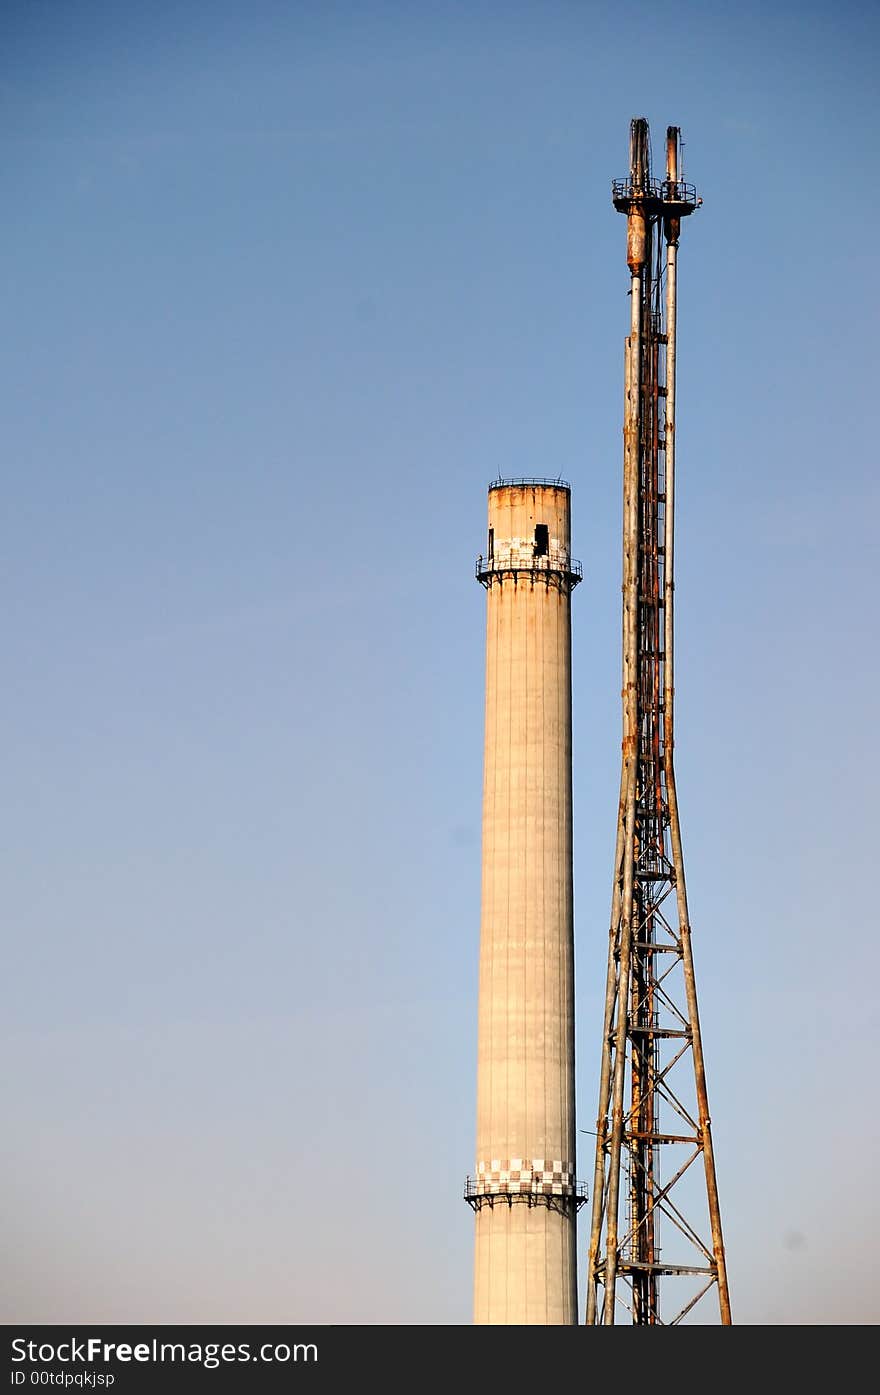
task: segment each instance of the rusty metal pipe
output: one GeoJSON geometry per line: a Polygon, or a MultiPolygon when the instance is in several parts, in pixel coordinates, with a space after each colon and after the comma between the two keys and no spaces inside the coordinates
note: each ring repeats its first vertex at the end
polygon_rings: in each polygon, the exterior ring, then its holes
{"type": "Polygon", "coordinates": [[[664,762],[670,823],[670,840],[676,876],[676,889],[685,989],[692,1034],[696,1092],[707,1189],[708,1208],[717,1276],[721,1322],[729,1326],[732,1321],[708,1101],[708,1094],[699,1020],[673,755],[674,652],[674,526],[677,288],[677,239],[667,241],[666,276],[666,499],[664,537],[665,559],[664,594],[664,762]]]}
{"type": "Polygon", "coordinates": [[[623,874],[620,902],[617,989],[617,1017],[614,1027],[614,1052],[606,1211],[606,1241],[604,1325],[614,1324],[618,1246],[618,1219],[620,1180],[620,1159],[623,1137],[623,1105],[630,984],[634,874],[634,852],[638,727],[638,578],[639,452],[641,413],[642,308],[642,278],[640,272],[631,273],[631,314],[629,386],[624,435],[624,487],[625,507],[624,530],[623,677],[623,763],[626,774],[623,845],[623,874]]]}
{"type": "MultiPolygon", "coordinates": [[[[675,197],[675,191],[679,178],[679,155],[680,129],[676,127],[667,127],[666,160],[667,198],[675,197]]],[[[680,230],[680,216],[667,216],[665,220],[665,230],[668,244],[673,244],[677,246],[680,230]]]]}
{"type": "Polygon", "coordinates": [[[678,177],[678,154],[679,128],[671,126],[667,128],[666,146],[667,170],[667,181],[676,182],[678,177]]]}

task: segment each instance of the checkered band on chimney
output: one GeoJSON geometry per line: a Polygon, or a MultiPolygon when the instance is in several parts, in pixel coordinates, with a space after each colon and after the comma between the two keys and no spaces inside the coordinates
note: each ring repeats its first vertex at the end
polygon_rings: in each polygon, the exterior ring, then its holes
{"type": "Polygon", "coordinates": [[[495,1159],[477,1162],[476,1189],[477,1194],[521,1194],[566,1196],[573,1193],[575,1184],[574,1170],[567,1161],[558,1160],[512,1158],[508,1160],[495,1159]]]}

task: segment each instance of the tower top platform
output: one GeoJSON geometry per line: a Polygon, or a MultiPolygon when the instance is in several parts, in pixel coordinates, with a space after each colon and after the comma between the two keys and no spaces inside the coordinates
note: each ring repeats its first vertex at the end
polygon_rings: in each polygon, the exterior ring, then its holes
{"type": "Polygon", "coordinates": [[[569,482],[559,477],[554,478],[538,477],[499,477],[489,483],[489,491],[501,489],[523,487],[555,488],[570,492],[571,488],[569,482]]]}

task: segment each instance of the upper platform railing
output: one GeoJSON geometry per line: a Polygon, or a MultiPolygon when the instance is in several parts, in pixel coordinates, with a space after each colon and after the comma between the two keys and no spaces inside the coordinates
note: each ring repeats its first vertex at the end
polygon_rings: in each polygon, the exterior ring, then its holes
{"type": "Polygon", "coordinates": [[[478,556],[476,560],[475,573],[477,579],[485,586],[494,577],[524,573],[534,576],[559,577],[566,579],[572,588],[582,580],[583,571],[581,562],[571,557],[567,550],[551,547],[547,553],[535,554],[532,545],[524,544],[517,548],[496,548],[491,556],[478,556]]]}
{"type": "Polygon", "coordinates": [[[695,208],[699,203],[695,185],[682,181],[657,180],[649,179],[637,184],[630,179],[612,181],[612,193],[613,201],[637,201],[641,199],[659,203],[664,203],[695,208]]]}
{"type": "Polygon", "coordinates": [[[532,477],[503,477],[499,476],[489,484],[490,490],[508,487],[548,487],[559,488],[569,491],[571,487],[569,482],[559,477],[554,478],[532,477]]]}

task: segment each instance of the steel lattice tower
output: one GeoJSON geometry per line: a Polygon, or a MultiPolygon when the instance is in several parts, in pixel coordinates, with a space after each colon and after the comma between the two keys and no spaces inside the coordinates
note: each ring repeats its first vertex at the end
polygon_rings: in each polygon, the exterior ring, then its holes
{"type": "Polygon", "coordinates": [[[679,128],[667,129],[665,180],[652,179],[648,123],[639,117],[631,122],[629,179],[613,183],[613,206],[627,216],[627,259],[631,275],[631,330],[626,342],[623,519],[623,715],[622,765],[603,1032],[586,1308],[586,1324],[613,1324],[621,1307],[636,1325],[677,1324],[711,1288],[717,1288],[721,1323],[731,1323],[729,1297],[697,1001],[673,760],[673,557],[675,428],[676,262],[681,220],[699,205],[695,189],[681,180],[679,128]],[[670,1313],[661,1310],[661,1278],[670,1313]]]}

